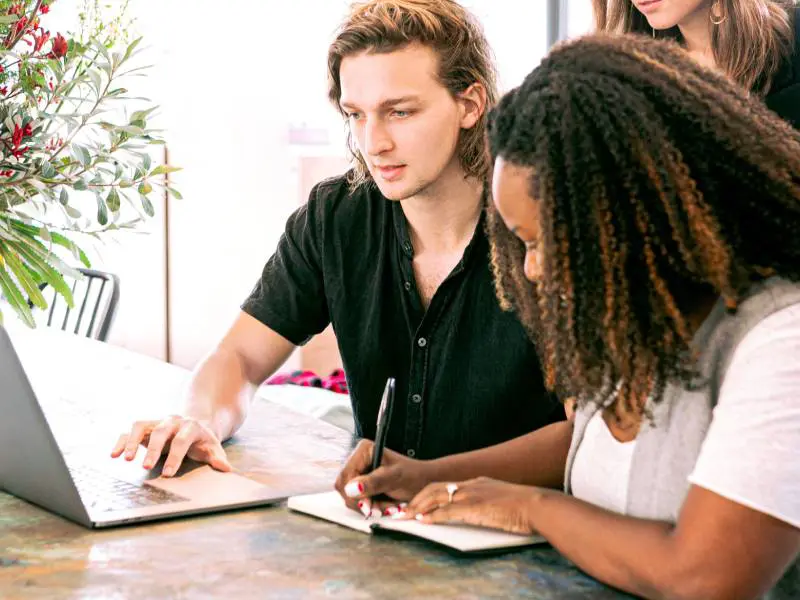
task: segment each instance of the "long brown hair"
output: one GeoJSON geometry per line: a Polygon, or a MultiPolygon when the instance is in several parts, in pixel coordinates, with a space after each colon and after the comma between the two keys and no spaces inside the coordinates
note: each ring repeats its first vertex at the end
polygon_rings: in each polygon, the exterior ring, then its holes
{"type": "MultiPolygon", "coordinates": [[[[432,48],[439,56],[439,80],[454,96],[464,91],[475,83],[480,83],[486,90],[488,107],[494,106],[498,98],[497,79],[492,53],[478,20],[454,0],[371,0],[354,4],[329,49],[328,60],[329,100],[344,114],[339,104],[341,93],[340,68],[343,58],[363,52],[390,53],[416,43],[432,48]]],[[[491,167],[486,136],[487,109],[475,126],[461,133],[458,150],[461,166],[467,176],[483,179],[488,177],[491,167]]],[[[356,149],[348,131],[348,147],[354,159],[354,168],[351,174],[351,183],[354,187],[371,179],[367,165],[356,149]]]]}
{"type": "MultiPolygon", "coordinates": [[[[708,22],[712,32],[712,47],[716,63],[733,79],[747,89],[762,95],[768,91],[773,77],[783,62],[793,51],[794,40],[792,7],[796,6],[794,0],[716,0],[721,10],[724,21],[718,25],[708,22]]],[[[635,7],[631,0],[593,0],[596,26],[598,30],[616,33],[638,33],[681,40],[680,32],[677,27],[663,31],[654,30],[648,23],[645,16],[635,7]]]]}
{"type": "Polygon", "coordinates": [[[558,395],[588,401],[610,385],[621,381],[620,400],[628,410],[641,410],[640,400],[656,381],[655,400],[660,399],[665,381],[689,381],[694,374],[691,316],[702,299],[721,296],[733,310],[755,280],[772,273],[798,282],[800,273],[800,134],[727,77],[702,68],[674,43],[638,36],[595,35],[558,46],[520,86],[503,97],[491,114],[489,135],[492,154],[531,171],[531,196],[539,201],[542,276],[533,286],[523,275],[525,248],[508,230],[490,202],[488,223],[497,291],[503,306],[514,309],[539,346],[548,382],[558,395]]]}

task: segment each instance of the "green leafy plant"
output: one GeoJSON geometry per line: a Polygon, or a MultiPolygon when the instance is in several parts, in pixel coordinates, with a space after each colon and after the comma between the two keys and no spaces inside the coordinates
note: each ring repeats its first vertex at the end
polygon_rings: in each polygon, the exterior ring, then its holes
{"type": "Polygon", "coordinates": [[[148,121],[156,107],[147,105],[128,114],[127,107],[141,105],[147,99],[131,97],[121,82],[142,74],[149,67],[131,66],[139,52],[140,38],[128,42],[121,33],[123,21],[118,15],[107,29],[96,22],[87,24],[82,12],[82,29],[89,34],[68,39],[60,33],[52,35],[42,25],[54,0],[0,0],[0,293],[11,308],[32,328],[35,324],[32,307],[47,308],[42,286],[49,285],[72,306],[71,288],[64,278],[81,278],[74,265],[90,266],[87,255],[75,241],[82,236],[98,237],[108,231],[131,228],[155,213],[150,195],[161,191],[180,199],[180,194],[168,185],[164,176],[178,168],[152,164],[150,146],[164,143],[157,130],[148,127],[148,121]]]}

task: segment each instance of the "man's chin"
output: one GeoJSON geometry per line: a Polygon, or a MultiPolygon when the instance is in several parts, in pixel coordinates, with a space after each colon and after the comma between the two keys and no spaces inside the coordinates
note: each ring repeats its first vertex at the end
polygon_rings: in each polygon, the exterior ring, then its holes
{"type": "Polygon", "coordinates": [[[396,191],[380,189],[380,185],[379,188],[382,194],[387,200],[394,201],[401,201],[407,199],[408,195],[404,193],[400,193],[396,191]]]}
{"type": "Polygon", "coordinates": [[[382,195],[387,199],[393,201],[402,201],[417,195],[426,187],[424,186],[412,186],[400,184],[392,184],[378,180],[376,180],[376,184],[382,195]]]}

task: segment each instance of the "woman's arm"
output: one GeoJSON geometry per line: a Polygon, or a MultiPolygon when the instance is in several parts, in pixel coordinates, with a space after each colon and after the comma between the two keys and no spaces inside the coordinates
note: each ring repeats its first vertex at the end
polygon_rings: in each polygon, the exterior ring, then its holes
{"type": "MultiPolygon", "coordinates": [[[[534,489],[488,480],[461,483],[450,504],[443,484],[430,485],[407,506],[409,515],[426,514],[426,521],[441,522],[452,520],[522,532],[538,531],[568,558],[599,580],[647,598],[756,598],[772,587],[800,550],[800,304],[774,314],[753,328],[739,344],[725,376],[708,434],[689,480],[689,487],[676,524],[622,516],[552,490],[534,489]]],[[[671,511],[663,511],[665,520],[671,511]]]]}
{"type": "Polygon", "coordinates": [[[598,580],[641,597],[653,599],[706,600],[725,600],[757,598],[771,588],[800,551],[800,530],[785,522],[729,500],[698,486],[691,487],[677,524],[634,518],[614,513],[557,491],[512,484],[485,478],[459,483],[451,502],[445,484],[431,484],[408,504],[406,515],[430,523],[460,522],[523,534],[538,533],[544,536],[561,554],[598,580]]]}
{"type": "Polygon", "coordinates": [[[592,576],[613,586],[647,598],[712,599],[757,598],[770,589],[800,551],[800,530],[784,522],[726,499],[700,487],[692,486],[676,525],[621,516],[560,493],[543,490],[536,494],[530,504],[530,524],[532,529],[539,532],[566,557],[592,576]]]}
{"type": "Polygon", "coordinates": [[[572,422],[564,421],[549,425],[531,433],[488,448],[428,461],[415,460],[389,450],[384,451],[382,465],[377,469],[365,475],[371,466],[373,442],[361,441],[338,476],[335,486],[350,508],[369,511],[372,507],[370,498],[380,495],[389,496],[394,502],[379,504],[380,508],[403,501],[410,500],[428,484],[435,481],[457,481],[482,476],[488,476],[510,482],[542,487],[562,488],[566,462],[573,429],[572,422]]]}
{"type": "Polygon", "coordinates": [[[567,458],[573,430],[572,421],[562,421],[542,428],[534,432],[488,448],[450,456],[430,461],[427,467],[429,471],[428,481],[458,481],[483,476],[487,476],[509,482],[556,489],[562,489],[567,458]]]}

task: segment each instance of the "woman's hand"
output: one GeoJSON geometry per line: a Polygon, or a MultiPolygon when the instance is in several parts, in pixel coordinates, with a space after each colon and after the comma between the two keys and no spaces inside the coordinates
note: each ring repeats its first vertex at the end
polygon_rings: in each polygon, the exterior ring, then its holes
{"type": "Polygon", "coordinates": [[[484,477],[455,484],[439,483],[430,484],[409,503],[406,509],[406,518],[415,518],[425,523],[440,523],[455,522],[498,529],[518,534],[530,535],[535,533],[529,518],[534,504],[540,493],[538,488],[508,483],[484,477]]]}
{"type": "Polygon", "coordinates": [[[401,502],[405,507],[405,502],[411,499],[430,481],[427,462],[406,457],[387,448],[383,451],[381,467],[370,473],[363,475],[371,466],[373,446],[373,441],[361,440],[338,477],[335,486],[350,508],[361,511],[365,516],[369,516],[372,510],[378,510],[382,513],[391,514],[399,512],[401,502]],[[381,500],[371,501],[376,496],[389,497],[381,500]]]}

